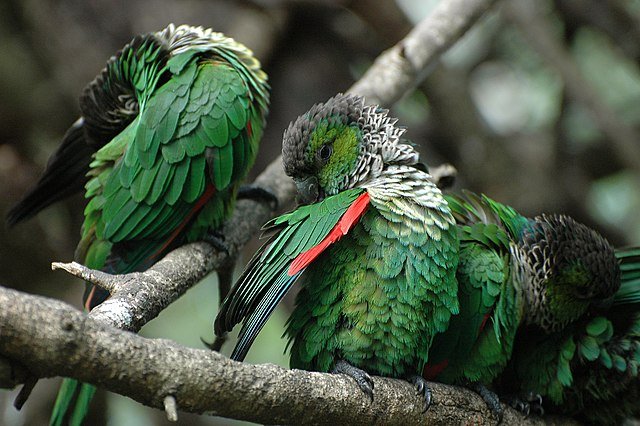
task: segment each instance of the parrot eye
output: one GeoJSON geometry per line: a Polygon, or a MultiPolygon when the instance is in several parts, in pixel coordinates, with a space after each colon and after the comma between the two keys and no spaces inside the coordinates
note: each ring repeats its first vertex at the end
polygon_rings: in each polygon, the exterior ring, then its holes
{"type": "Polygon", "coordinates": [[[576,298],[581,299],[587,299],[592,297],[593,295],[590,287],[589,286],[585,286],[583,287],[577,287],[575,290],[575,294],[576,298]]]}
{"type": "Polygon", "coordinates": [[[331,155],[333,150],[332,145],[326,144],[325,144],[317,151],[317,155],[318,159],[324,162],[328,161],[331,155]]]}

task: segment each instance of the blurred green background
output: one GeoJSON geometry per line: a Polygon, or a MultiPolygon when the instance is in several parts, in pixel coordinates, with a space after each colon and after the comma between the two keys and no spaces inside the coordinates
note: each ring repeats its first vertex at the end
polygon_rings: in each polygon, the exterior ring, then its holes
{"type": "MultiPolygon", "coordinates": [[[[457,185],[485,193],[530,215],[546,212],[564,212],[601,231],[614,245],[640,244],[640,139],[640,0],[561,0],[537,2],[504,0],[445,55],[424,83],[391,109],[409,129],[407,135],[421,146],[424,160],[431,166],[450,161],[460,173],[457,185]]],[[[242,1],[4,0],[0,3],[0,210],[2,217],[36,179],[66,129],[78,116],[77,98],[84,86],[101,70],[107,59],[136,34],[161,29],[170,22],[206,26],[226,33],[252,48],[268,72],[273,90],[268,126],[253,176],[278,155],[282,132],[287,123],[315,103],[347,89],[383,50],[393,45],[439,2],[435,0],[360,1],[246,0],[242,1]]],[[[80,196],[50,208],[34,219],[11,230],[0,224],[0,285],[63,299],[79,307],[83,284],[59,272],[50,272],[50,261],[71,261],[78,236],[84,202],[80,196]]],[[[143,329],[144,336],[170,338],[189,346],[202,347],[200,338],[211,340],[211,323],[217,310],[217,280],[214,273],[143,329]]],[[[17,391],[0,391],[0,424],[9,426],[46,424],[59,379],[42,380],[20,413],[11,406],[17,391]]],[[[116,395],[102,393],[89,424],[130,425],[168,424],[162,413],[116,395]]],[[[248,362],[266,362],[287,365],[281,333],[292,303],[291,296],[270,321],[249,354],[248,362]]],[[[180,413],[179,424],[233,424],[228,420],[180,413]]],[[[254,240],[247,248],[245,258],[258,246],[254,240]]]]}

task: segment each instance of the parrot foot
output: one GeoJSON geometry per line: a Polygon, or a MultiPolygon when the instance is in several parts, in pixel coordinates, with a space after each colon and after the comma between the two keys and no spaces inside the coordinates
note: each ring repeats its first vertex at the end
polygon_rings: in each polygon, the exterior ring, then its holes
{"type": "Polygon", "coordinates": [[[432,395],[431,390],[426,380],[422,376],[418,375],[411,375],[406,379],[415,386],[418,395],[422,395],[424,402],[423,413],[427,412],[431,404],[432,395]]]}
{"type": "Polygon", "coordinates": [[[210,244],[217,250],[224,253],[229,254],[228,246],[225,242],[225,236],[217,230],[209,232],[202,240],[210,244]]]}
{"type": "Polygon", "coordinates": [[[260,202],[266,202],[273,211],[277,210],[279,203],[277,196],[271,191],[257,185],[251,184],[246,185],[242,185],[239,189],[237,195],[237,199],[248,199],[260,202]]]}
{"type": "Polygon", "coordinates": [[[353,378],[364,393],[373,401],[373,394],[374,384],[373,380],[369,374],[363,370],[356,367],[344,360],[338,360],[331,372],[334,374],[345,374],[353,378]]]}
{"type": "Polygon", "coordinates": [[[225,333],[221,336],[215,336],[215,337],[214,341],[210,343],[201,337],[200,339],[203,344],[212,351],[219,352],[226,341],[227,339],[227,333],[225,333]]]}
{"type": "Polygon", "coordinates": [[[480,395],[485,402],[492,413],[492,414],[497,420],[499,425],[502,421],[503,415],[503,409],[498,396],[492,391],[482,384],[478,382],[472,382],[467,385],[468,388],[480,395]]]}
{"type": "Polygon", "coordinates": [[[505,402],[518,411],[527,417],[532,414],[539,416],[543,416],[545,412],[542,403],[543,400],[541,394],[535,394],[532,392],[527,392],[522,395],[510,395],[504,398],[505,402]]]}

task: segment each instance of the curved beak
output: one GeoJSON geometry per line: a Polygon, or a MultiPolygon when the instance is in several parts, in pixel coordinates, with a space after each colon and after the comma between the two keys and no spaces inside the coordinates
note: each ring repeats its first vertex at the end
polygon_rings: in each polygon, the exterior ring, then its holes
{"type": "Polygon", "coordinates": [[[300,200],[304,204],[310,204],[314,203],[318,200],[319,196],[319,186],[317,177],[313,176],[310,176],[304,179],[293,179],[296,185],[300,200]]]}

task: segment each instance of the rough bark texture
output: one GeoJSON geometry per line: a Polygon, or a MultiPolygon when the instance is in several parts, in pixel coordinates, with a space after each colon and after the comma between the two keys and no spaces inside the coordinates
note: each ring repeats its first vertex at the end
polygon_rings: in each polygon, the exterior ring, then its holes
{"type": "MultiPolygon", "coordinates": [[[[144,404],[162,409],[167,396],[173,396],[182,411],[210,414],[268,424],[468,424],[481,425],[495,423],[485,404],[479,397],[468,390],[432,383],[433,403],[426,415],[422,413],[422,399],[407,382],[375,377],[375,401],[370,401],[357,387],[354,381],[346,376],[285,369],[274,365],[252,365],[235,362],[215,352],[188,348],[164,339],[147,339],[106,325],[61,302],[0,287],[0,325],[0,353],[13,359],[19,359],[30,372],[40,377],[62,375],[89,382],[132,398],[144,404]]],[[[557,419],[526,419],[511,409],[506,409],[504,421],[508,425],[571,424],[557,419]]],[[[8,365],[0,361],[0,375],[8,365]]],[[[0,384],[6,384],[5,377],[0,376],[0,384]]]]}
{"type": "Polygon", "coordinates": [[[376,103],[384,105],[391,105],[423,80],[444,51],[454,44],[497,0],[450,0],[440,2],[430,15],[420,23],[400,42],[380,56],[362,78],[351,88],[352,92],[364,95],[369,103],[376,103]]]}

